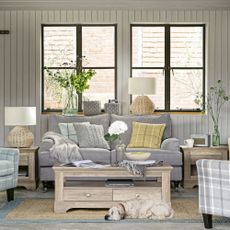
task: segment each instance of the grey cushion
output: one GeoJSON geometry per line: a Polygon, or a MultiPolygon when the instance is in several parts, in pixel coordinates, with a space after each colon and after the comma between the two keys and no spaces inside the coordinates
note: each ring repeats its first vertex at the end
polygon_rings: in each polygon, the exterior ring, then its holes
{"type": "Polygon", "coordinates": [[[0,177],[10,175],[14,173],[14,166],[13,162],[6,160],[1,160],[0,163],[0,177]]]}
{"type": "Polygon", "coordinates": [[[127,152],[141,151],[146,152],[150,152],[151,154],[151,155],[148,160],[151,160],[162,161],[165,163],[167,163],[173,166],[182,166],[182,153],[178,151],[170,151],[157,149],[145,148],[127,148],[126,151],[127,152]]]}
{"type": "Polygon", "coordinates": [[[167,138],[169,139],[165,139],[161,144],[161,149],[164,150],[179,151],[180,151],[180,143],[179,139],[175,138],[167,138]]]}
{"type": "Polygon", "coordinates": [[[93,124],[93,125],[90,124],[74,123],[74,126],[76,130],[80,148],[101,148],[108,149],[110,148],[108,144],[104,138],[104,133],[103,126],[101,125],[97,125],[93,124]]]}
{"type": "MultiPolygon", "coordinates": [[[[127,146],[129,144],[131,136],[132,130],[132,123],[133,121],[145,123],[156,124],[166,124],[166,127],[163,136],[163,140],[168,138],[171,137],[171,119],[169,114],[155,115],[148,115],[138,116],[132,115],[134,116],[129,115],[125,116],[121,116],[113,114],[111,114],[111,123],[118,120],[123,121],[127,124],[128,128],[128,130],[124,133],[126,134],[121,135],[122,142],[127,146]]],[[[114,149],[116,144],[116,142],[114,142],[111,147],[114,149]]]]}
{"type": "MultiPolygon", "coordinates": [[[[60,123],[58,124],[60,131],[60,133],[73,141],[78,144],[77,133],[75,128],[74,127],[73,123],[60,123]]],[[[81,122],[83,123],[90,124],[89,122],[81,122]]]]}
{"type": "Polygon", "coordinates": [[[107,133],[109,125],[109,115],[107,114],[101,114],[103,115],[87,116],[70,116],[54,115],[50,115],[48,118],[48,130],[60,133],[60,131],[58,125],[60,123],[65,123],[84,122],[89,122],[92,124],[103,125],[104,131],[104,133],[107,133]]]}

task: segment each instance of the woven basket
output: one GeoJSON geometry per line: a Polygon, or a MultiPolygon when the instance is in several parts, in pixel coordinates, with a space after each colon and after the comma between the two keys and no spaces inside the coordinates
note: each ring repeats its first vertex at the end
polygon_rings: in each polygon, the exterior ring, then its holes
{"type": "Polygon", "coordinates": [[[154,112],[155,108],[154,104],[150,99],[148,96],[137,96],[133,102],[130,108],[132,113],[137,115],[141,115],[152,114],[154,112]]]}

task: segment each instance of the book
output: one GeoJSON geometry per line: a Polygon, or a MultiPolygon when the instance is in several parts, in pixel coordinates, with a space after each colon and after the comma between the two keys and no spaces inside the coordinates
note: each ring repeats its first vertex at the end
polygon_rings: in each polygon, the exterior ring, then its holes
{"type": "Polygon", "coordinates": [[[77,167],[92,168],[103,168],[111,166],[109,164],[97,163],[94,162],[90,160],[80,160],[82,161],[77,161],[65,164],[60,165],[62,166],[73,167],[73,166],[77,167]]]}
{"type": "Polygon", "coordinates": [[[129,187],[134,186],[134,183],[132,179],[109,179],[105,181],[105,186],[110,187],[129,187]]]}

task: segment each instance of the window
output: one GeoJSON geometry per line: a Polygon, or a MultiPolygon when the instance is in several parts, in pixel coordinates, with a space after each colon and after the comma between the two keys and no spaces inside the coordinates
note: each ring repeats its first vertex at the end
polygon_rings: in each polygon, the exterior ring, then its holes
{"type": "Polygon", "coordinates": [[[157,111],[200,111],[204,110],[205,80],[205,25],[187,25],[183,24],[157,25],[131,25],[131,77],[156,77],[156,94],[148,96],[153,100],[157,111]]]}
{"type": "MultiPolygon", "coordinates": [[[[58,69],[61,71],[67,67],[63,67],[63,63],[74,61],[75,62],[77,56],[81,57],[84,56],[86,57],[82,65],[82,69],[95,69],[96,74],[90,81],[90,88],[83,93],[84,100],[100,100],[102,106],[110,99],[116,98],[116,72],[117,74],[116,65],[116,25],[94,25],[42,25],[42,111],[59,111],[63,108],[62,103],[62,98],[63,90],[48,74],[45,68],[55,71],[58,69]]],[[[70,69],[74,69],[76,67],[69,67],[70,69]]]]}

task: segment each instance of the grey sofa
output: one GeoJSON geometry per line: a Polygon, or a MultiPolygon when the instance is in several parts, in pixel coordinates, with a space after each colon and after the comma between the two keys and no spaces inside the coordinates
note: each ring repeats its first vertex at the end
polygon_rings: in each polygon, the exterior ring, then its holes
{"type": "MultiPolygon", "coordinates": [[[[48,130],[60,133],[58,123],[84,122],[88,121],[92,124],[99,124],[103,125],[104,133],[107,133],[109,125],[113,122],[119,120],[126,122],[128,126],[128,130],[122,137],[123,143],[127,146],[130,140],[132,131],[132,122],[134,121],[146,123],[152,123],[158,124],[162,123],[167,124],[163,135],[163,139],[161,145],[161,149],[153,149],[127,148],[126,151],[147,151],[152,153],[150,159],[166,162],[173,166],[171,177],[172,181],[178,182],[182,180],[182,154],[179,148],[179,140],[175,138],[171,138],[171,131],[172,127],[170,115],[169,114],[157,115],[152,115],[136,116],[132,115],[122,116],[111,114],[101,114],[103,115],[89,116],[77,116],[69,117],[58,115],[53,115],[49,116],[48,121],[48,130]]],[[[39,150],[39,157],[40,179],[46,187],[45,182],[54,180],[54,176],[52,168],[54,164],[54,160],[50,156],[49,150],[52,146],[52,143],[45,142],[41,142],[39,150]]],[[[116,154],[115,147],[116,143],[114,142],[111,146],[111,150],[106,149],[92,148],[79,148],[81,154],[84,159],[89,159],[93,161],[98,161],[108,163],[116,161],[116,154]]]]}

